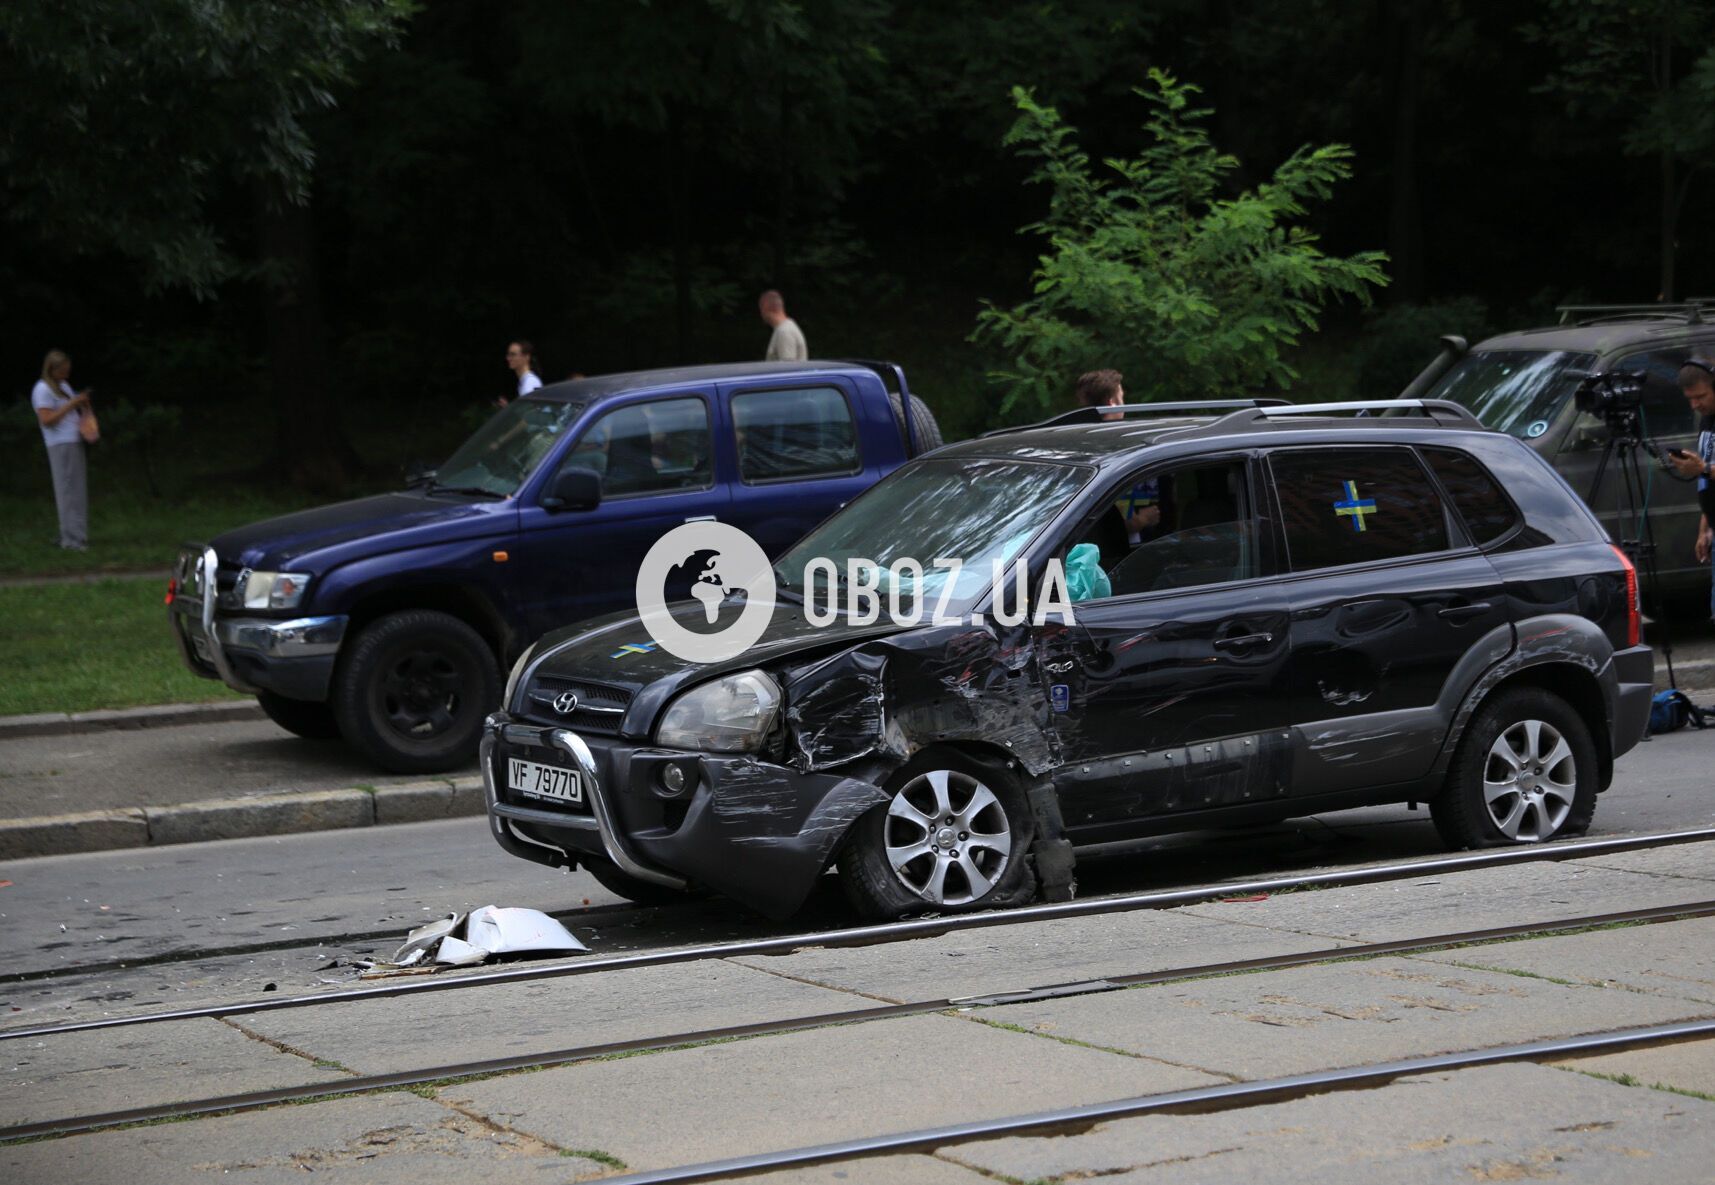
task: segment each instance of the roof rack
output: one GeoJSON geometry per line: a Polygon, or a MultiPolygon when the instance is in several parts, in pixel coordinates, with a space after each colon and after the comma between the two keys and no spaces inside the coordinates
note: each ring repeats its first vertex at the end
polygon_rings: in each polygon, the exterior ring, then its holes
{"type": "Polygon", "coordinates": [[[1028,424],[991,430],[982,434],[984,438],[1028,431],[1036,429],[1070,424],[1111,422],[1116,416],[1122,419],[1143,418],[1151,416],[1264,409],[1272,407],[1291,407],[1289,401],[1280,398],[1258,397],[1247,399],[1201,401],[1160,402],[1082,407],[1028,424]]]}
{"type": "Polygon", "coordinates": [[[1413,414],[1423,417],[1436,426],[1483,429],[1482,423],[1466,408],[1451,401],[1435,399],[1398,399],[1273,406],[1236,411],[1212,423],[1189,429],[1174,438],[1220,436],[1244,429],[1272,428],[1287,429],[1300,426],[1294,422],[1297,417],[1351,413],[1351,423],[1370,425],[1380,428],[1391,426],[1390,421],[1402,415],[1413,414]]]}
{"type": "Polygon", "coordinates": [[[1580,325],[1645,320],[1675,320],[1685,324],[1702,324],[1704,312],[1715,312],[1715,298],[1692,298],[1679,303],[1563,305],[1556,308],[1562,325],[1570,323],[1580,325]]]}

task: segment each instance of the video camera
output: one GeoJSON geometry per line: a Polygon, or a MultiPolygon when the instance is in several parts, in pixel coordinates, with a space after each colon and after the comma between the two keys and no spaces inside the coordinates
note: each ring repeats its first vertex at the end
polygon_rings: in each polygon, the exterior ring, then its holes
{"type": "Polygon", "coordinates": [[[1606,372],[1587,376],[1576,390],[1574,397],[1577,408],[1582,412],[1602,417],[1613,430],[1617,425],[1635,425],[1637,414],[1641,406],[1646,377],[1642,373],[1606,372]]]}

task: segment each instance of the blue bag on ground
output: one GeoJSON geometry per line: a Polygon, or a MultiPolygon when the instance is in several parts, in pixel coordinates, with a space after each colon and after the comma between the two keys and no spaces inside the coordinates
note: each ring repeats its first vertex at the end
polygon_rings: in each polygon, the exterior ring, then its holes
{"type": "Polygon", "coordinates": [[[1099,549],[1095,544],[1083,543],[1072,548],[1066,559],[1065,570],[1068,593],[1073,603],[1111,596],[1111,582],[1101,566],[1099,549]]]}
{"type": "Polygon", "coordinates": [[[1670,688],[1652,695],[1648,732],[1653,735],[1674,731],[1689,723],[1700,729],[1707,726],[1707,709],[1698,708],[1683,692],[1670,688]]]}

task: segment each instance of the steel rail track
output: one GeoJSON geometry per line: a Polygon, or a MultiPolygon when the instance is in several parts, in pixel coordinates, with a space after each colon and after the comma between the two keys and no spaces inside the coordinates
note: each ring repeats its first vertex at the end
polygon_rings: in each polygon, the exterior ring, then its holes
{"type": "Polygon", "coordinates": [[[114,1111],[0,1128],[0,1142],[69,1135],[137,1123],[252,1110],[276,1105],[403,1088],[447,1080],[563,1065],[595,1058],[688,1046],[710,1041],[763,1036],[960,1009],[993,1007],[1040,1000],[1095,994],[1211,976],[1308,966],[1315,964],[1473,946],[1606,925],[1656,923],[1715,915],[1715,899],[1688,903],[1475,930],[1156,970],[991,994],[927,1000],[571,1047],[537,1053],[471,1061],[114,1111]]]}
{"type": "Polygon", "coordinates": [[[782,954],[807,946],[835,947],[878,944],[969,930],[1011,926],[1046,920],[1180,907],[1229,896],[1379,883],[1424,875],[1548,861],[1554,862],[1636,850],[1715,840],[1715,827],[1591,841],[1556,842],[1347,869],[1015,908],[657,950],[568,962],[500,968],[440,978],[402,980],[368,986],[0,1031],[0,1041],[191,1019],[214,1018],[563,977],[731,957],[782,954]]]}
{"type": "Polygon", "coordinates": [[[924,1151],[991,1138],[1049,1132],[1142,1115],[1195,1109],[1199,1113],[1240,1109],[1335,1090],[1380,1086],[1404,1076],[1521,1061],[1532,1061],[1650,1046],[1715,1035],[1715,1018],[1598,1032],[1589,1034],[1390,1061],[1284,1077],[1195,1088],[984,1121],[970,1122],[603,1178],[605,1185],[662,1185],[719,1180],[761,1172],[884,1155],[924,1151]]]}

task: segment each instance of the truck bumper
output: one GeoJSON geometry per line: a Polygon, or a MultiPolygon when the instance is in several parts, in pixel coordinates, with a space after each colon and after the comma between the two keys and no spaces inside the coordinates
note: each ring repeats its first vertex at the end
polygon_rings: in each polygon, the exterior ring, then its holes
{"type": "Polygon", "coordinates": [[[794,913],[827,866],[851,823],[888,797],[874,784],[839,774],[808,774],[751,756],[712,754],[663,749],[628,740],[518,722],[503,712],[487,718],[480,757],[492,835],[511,854],[561,868],[588,858],[606,860],[635,878],[676,888],[697,882],[774,917],[794,913]],[[509,788],[508,763],[513,758],[570,769],[578,775],[582,801],[572,803],[528,797],[509,788]],[[663,776],[668,766],[677,766],[686,779],[680,792],[668,792],[663,776]]]}

